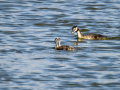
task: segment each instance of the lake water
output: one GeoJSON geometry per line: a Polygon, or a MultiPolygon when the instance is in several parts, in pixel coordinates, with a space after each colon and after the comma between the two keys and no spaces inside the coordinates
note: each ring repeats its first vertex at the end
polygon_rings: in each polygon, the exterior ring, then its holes
{"type": "Polygon", "coordinates": [[[1,0],[0,3],[0,90],[120,90],[120,0],[74,0],[38,0],[1,0]],[[77,34],[71,34],[72,28],[73,25],[77,25],[80,29],[82,34],[95,33],[100,34],[111,37],[111,39],[105,40],[87,40],[83,39],[81,40],[77,39],[77,34]],[[75,51],[60,51],[53,49],[55,46],[54,38],[59,37],[62,45],[69,45],[75,48],[75,51]]]}

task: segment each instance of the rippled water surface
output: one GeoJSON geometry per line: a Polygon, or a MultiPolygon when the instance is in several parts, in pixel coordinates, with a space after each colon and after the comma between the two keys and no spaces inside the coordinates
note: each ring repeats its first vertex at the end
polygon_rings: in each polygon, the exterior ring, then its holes
{"type": "Polygon", "coordinates": [[[120,0],[1,0],[0,3],[0,90],[120,90],[120,0]],[[73,25],[77,25],[80,29],[82,34],[95,33],[101,34],[106,36],[111,37],[111,39],[105,40],[87,40],[83,39],[81,40],[77,39],[77,34],[71,34],[72,29],[71,29],[73,25]],[[60,36],[62,45],[69,45],[75,48],[77,51],[60,51],[53,49],[55,45],[54,39],[60,36]]]}

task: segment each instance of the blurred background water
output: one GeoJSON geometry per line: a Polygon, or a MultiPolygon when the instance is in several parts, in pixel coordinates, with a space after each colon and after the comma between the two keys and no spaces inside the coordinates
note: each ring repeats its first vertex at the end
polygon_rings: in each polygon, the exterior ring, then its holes
{"type": "Polygon", "coordinates": [[[120,0],[60,0],[0,0],[0,90],[120,90],[120,0]],[[82,34],[95,33],[101,34],[103,35],[112,37],[112,39],[106,40],[78,40],[77,35],[71,34],[72,29],[71,29],[73,25],[77,25],[81,30],[82,34]],[[61,44],[65,45],[69,45],[77,49],[75,51],[60,51],[54,50],[55,44],[54,40],[57,36],[61,38],[61,44]]]}

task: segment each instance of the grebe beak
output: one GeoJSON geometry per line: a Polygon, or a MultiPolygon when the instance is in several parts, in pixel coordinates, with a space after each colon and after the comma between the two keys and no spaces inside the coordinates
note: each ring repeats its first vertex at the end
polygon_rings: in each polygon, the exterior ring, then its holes
{"type": "Polygon", "coordinates": [[[74,30],[70,33],[73,34],[75,31],[74,30]]]}

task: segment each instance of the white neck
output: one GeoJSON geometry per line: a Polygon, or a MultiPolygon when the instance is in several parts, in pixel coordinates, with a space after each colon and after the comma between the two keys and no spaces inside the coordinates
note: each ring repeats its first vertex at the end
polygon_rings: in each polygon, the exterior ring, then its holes
{"type": "Polygon", "coordinates": [[[78,38],[82,38],[83,37],[80,31],[78,30],[77,32],[78,38]]]}
{"type": "Polygon", "coordinates": [[[60,41],[57,41],[56,43],[56,47],[59,47],[60,45],[60,41]]]}

